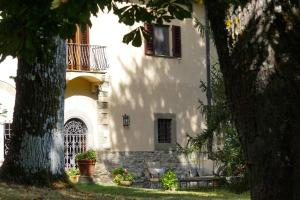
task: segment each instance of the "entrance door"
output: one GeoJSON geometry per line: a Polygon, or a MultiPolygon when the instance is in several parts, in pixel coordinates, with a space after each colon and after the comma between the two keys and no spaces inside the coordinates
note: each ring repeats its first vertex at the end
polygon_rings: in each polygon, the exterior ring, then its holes
{"type": "Polygon", "coordinates": [[[86,147],[87,133],[88,129],[83,121],[77,118],[72,118],[67,121],[64,126],[64,135],[65,133],[64,142],[65,150],[64,154],[65,164],[65,168],[72,168],[76,167],[75,158],[76,154],[81,153],[86,151],[86,147]]]}

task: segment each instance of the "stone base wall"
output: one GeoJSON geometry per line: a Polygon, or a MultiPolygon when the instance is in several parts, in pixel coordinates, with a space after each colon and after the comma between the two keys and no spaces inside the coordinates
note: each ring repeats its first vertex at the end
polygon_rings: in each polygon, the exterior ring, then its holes
{"type": "Polygon", "coordinates": [[[188,176],[189,169],[197,167],[201,171],[202,175],[213,175],[213,163],[211,160],[207,160],[205,154],[194,154],[186,155],[176,151],[149,151],[127,152],[120,152],[100,151],[97,156],[96,172],[94,176],[94,181],[97,182],[107,183],[111,183],[113,179],[111,175],[112,170],[117,167],[121,167],[125,168],[130,172],[134,174],[135,178],[135,185],[148,186],[149,175],[148,168],[151,167],[158,168],[162,167],[166,169],[170,169],[175,171],[178,177],[188,176]]]}

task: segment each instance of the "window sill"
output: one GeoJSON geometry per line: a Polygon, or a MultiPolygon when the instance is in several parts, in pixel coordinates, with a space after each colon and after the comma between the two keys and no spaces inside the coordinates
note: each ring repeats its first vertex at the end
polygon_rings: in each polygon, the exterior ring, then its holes
{"type": "Polygon", "coordinates": [[[158,151],[166,151],[175,150],[176,148],[176,144],[170,143],[155,143],[155,147],[154,149],[158,151]]]}
{"type": "Polygon", "coordinates": [[[168,55],[147,55],[146,53],[146,56],[157,57],[162,58],[175,59],[181,60],[183,58],[181,57],[176,57],[168,55]]]}

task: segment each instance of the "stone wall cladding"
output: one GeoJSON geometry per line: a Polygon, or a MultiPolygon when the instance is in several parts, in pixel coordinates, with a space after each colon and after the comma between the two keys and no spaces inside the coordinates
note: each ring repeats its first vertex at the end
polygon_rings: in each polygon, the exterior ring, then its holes
{"type": "MultiPolygon", "coordinates": [[[[112,179],[111,172],[113,168],[120,167],[126,168],[130,172],[134,174],[135,178],[135,184],[139,186],[147,187],[149,185],[148,181],[149,177],[148,169],[149,163],[156,163],[156,167],[164,167],[165,169],[169,169],[174,170],[179,177],[188,176],[189,169],[200,166],[199,163],[199,156],[191,155],[188,156],[179,152],[175,151],[148,151],[126,152],[99,151],[97,156],[98,156],[96,167],[96,172],[94,176],[94,181],[102,183],[112,183],[112,179]]],[[[211,169],[208,167],[205,168],[202,164],[203,171],[206,170],[206,174],[210,174],[211,169]]]]}

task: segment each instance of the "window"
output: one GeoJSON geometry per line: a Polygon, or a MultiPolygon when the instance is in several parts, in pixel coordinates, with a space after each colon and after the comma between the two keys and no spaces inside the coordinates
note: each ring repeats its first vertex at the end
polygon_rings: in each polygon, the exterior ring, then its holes
{"type": "Polygon", "coordinates": [[[176,139],[176,115],[171,113],[155,113],[154,116],[155,121],[154,122],[154,126],[155,132],[154,130],[155,136],[154,134],[155,140],[155,150],[169,150],[175,148],[177,140],[176,139]]]}
{"type": "Polygon", "coordinates": [[[145,29],[152,37],[150,40],[145,42],[145,55],[162,56],[181,57],[181,31],[180,26],[155,25],[154,25],[147,23],[145,25],[145,29]]]}
{"type": "Polygon", "coordinates": [[[68,70],[84,70],[89,71],[90,69],[90,56],[91,50],[89,44],[89,29],[88,25],[82,26],[76,25],[76,32],[69,40],[68,38],[67,52],[67,56],[68,70]]]}
{"type": "Polygon", "coordinates": [[[171,124],[172,120],[170,119],[158,119],[158,143],[171,143],[171,124]]]}
{"type": "Polygon", "coordinates": [[[76,25],[76,32],[68,41],[68,43],[87,44],[89,44],[89,27],[88,25],[82,26],[76,25]]]}

